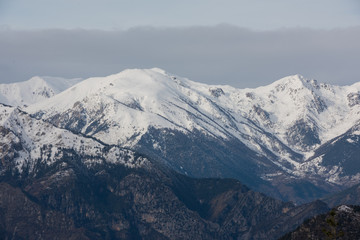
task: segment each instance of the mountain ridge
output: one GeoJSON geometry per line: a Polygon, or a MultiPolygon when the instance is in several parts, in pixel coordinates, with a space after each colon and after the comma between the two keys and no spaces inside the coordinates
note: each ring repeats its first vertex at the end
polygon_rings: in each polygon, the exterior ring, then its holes
{"type": "Polygon", "coordinates": [[[6,104],[15,106],[19,106],[23,107],[46,99],[51,97],[65,90],[74,84],[79,83],[82,79],[78,78],[68,79],[56,77],[39,76],[35,76],[28,80],[23,82],[14,83],[6,84],[0,84],[0,102],[6,104]]]}
{"type": "MultiPolygon", "coordinates": [[[[323,165],[322,159],[310,159],[317,149],[327,142],[350,129],[360,117],[360,102],[359,98],[360,84],[342,87],[325,84],[296,75],[281,79],[267,86],[251,89],[238,89],[228,86],[201,84],[166,72],[157,68],[152,69],[132,69],[102,78],[93,78],[87,79],[46,100],[23,108],[27,112],[56,126],[95,138],[105,143],[152,153],[151,157],[163,159],[180,172],[194,176],[222,176],[221,171],[234,171],[243,172],[241,164],[245,163],[258,178],[272,183],[290,182],[294,179],[309,181],[317,187],[329,190],[349,186],[353,181],[346,182],[347,175],[340,179],[343,174],[340,168],[334,170],[335,177],[330,181],[321,173],[332,170],[334,166],[323,165]],[[186,138],[205,149],[216,149],[215,159],[203,152],[195,158],[193,153],[188,149],[171,147],[178,141],[186,138]],[[230,145],[241,144],[243,151],[236,156],[226,157],[226,151],[235,151],[230,145]],[[179,154],[184,156],[187,162],[195,165],[184,164],[184,159],[178,159],[179,154]],[[222,170],[216,170],[219,165],[222,170]],[[166,150],[171,148],[173,153],[166,150]],[[244,156],[250,157],[247,161],[244,156]]],[[[239,178],[241,174],[230,175],[239,178]]]]}
{"type": "Polygon", "coordinates": [[[319,201],[300,206],[269,197],[261,193],[253,191],[235,179],[206,178],[198,179],[185,176],[141,154],[114,146],[103,145],[95,140],[58,128],[44,121],[35,119],[24,112],[12,107],[0,105],[0,133],[1,137],[0,148],[0,237],[5,239],[12,237],[18,239],[157,239],[270,239],[274,239],[295,228],[306,218],[328,210],[327,206],[319,201]],[[270,220],[272,225],[267,226],[270,220]],[[40,154],[35,153],[40,149],[40,154]],[[50,137],[55,134],[54,139],[50,137]]]}
{"type": "Polygon", "coordinates": [[[58,94],[27,107],[0,104],[0,238],[47,239],[65,239],[69,238],[98,239],[276,239],[293,230],[309,217],[324,213],[337,204],[359,204],[353,198],[359,195],[359,184],[336,194],[330,194],[357,183],[360,175],[360,125],[357,121],[359,104],[357,86],[338,87],[319,83],[296,75],[276,81],[271,87],[241,90],[226,86],[210,86],[169,74],[160,69],[130,70],[103,78],[87,79],[58,94]],[[338,135],[325,127],[334,125],[346,130],[338,135]],[[326,123],[319,121],[334,113],[338,113],[326,123]],[[344,127],[331,120],[344,121],[344,127]],[[286,103],[290,106],[278,109],[286,103]]]}

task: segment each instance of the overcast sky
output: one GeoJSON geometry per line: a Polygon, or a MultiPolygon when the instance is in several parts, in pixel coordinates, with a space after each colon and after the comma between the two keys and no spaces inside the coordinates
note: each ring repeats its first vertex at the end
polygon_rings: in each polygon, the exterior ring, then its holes
{"type": "Polygon", "coordinates": [[[208,0],[177,1],[165,0],[134,0],[130,1],[112,0],[63,0],[59,1],[39,0],[0,0],[0,82],[9,82],[26,80],[35,75],[45,75],[67,77],[78,77],[103,76],[121,71],[126,68],[140,68],[159,67],[171,72],[197,81],[218,84],[228,84],[238,87],[254,87],[266,84],[285,76],[298,73],[310,78],[315,78],[320,81],[342,85],[360,81],[359,67],[360,59],[360,3],[356,0],[208,0]]]}

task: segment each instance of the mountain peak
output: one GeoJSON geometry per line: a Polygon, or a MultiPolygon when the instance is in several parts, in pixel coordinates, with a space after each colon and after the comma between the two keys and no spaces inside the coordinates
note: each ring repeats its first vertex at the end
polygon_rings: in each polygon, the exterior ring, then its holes
{"type": "MultiPolygon", "coordinates": [[[[274,168],[266,172],[264,179],[272,180],[278,165],[284,174],[290,173],[299,176],[305,176],[307,169],[302,163],[320,145],[345,132],[360,118],[360,103],[357,86],[345,87],[328,85],[297,75],[286,77],[266,86],[253,89],[238,89],[228,86],[210,85],[194,82],[184,78],[171,75],[158,68],[151,69],[128,69],[110,76],[87,79],[47,100],[28,106],[24,110],[36,117],[50,122],[56,126],[93,137],[107,144],[114,144],[124,147],[134,148],[141,145],[157,152],[162,152],[170,155],[169,146],[174,143],[169,140],[182,136],[202,137],[222,142],[237,141],[243,143],[245,148],[272,162],[274,168]],[[158,134],[158,140],[153,139],[158,134]]],[[[192,167],[175,161],[177,169],[187,169],[190,175],[192,167]]]]}
{"type": "Polygon", "coordinates": [[[10,105],[15,106],[24,106],[28,105],[44,100],[53,96],[61,92],[82,80],[81,78],[68,79],[53,77],[46,77],[36,76],[26,81],[7,84],[0,84],[0,102],[10,105]]]}
{"type": "Polygon", "coordinates": [[[23,82],[23,83],[38,84],[46,84],[46,82],[43,77],[37,76],[35,76],[33,77],[28,80],[23,82]]]}
{"type": "Polygon", "coordinates": [[[137,91],[141,91],[138,93],[146,93],[155,92],[165,87],[169,87],[173,82],[176,78],[167,73],[163,70],[159,68],[153,68],[151,69],[127,69],[115,74],[104,77],[91,78],[84,81],[82,85],[83,88],[87,88],[91,86],[92,90],[93,89],[101,88],[103,90],[112,88],[116,88],[120,90],[125,89],[137,92],[137,91]]]}
{"type": "Polygon", "coordinates": [[[125,78],[129,77],[137,79],[146,78],[143,80],[151,78],[154,79],[160,77],[158,76],[162,76],[166,78],[169,78],[170,76],[166,71],[160,68],[156,68],[144,69],[132,68],[134,69],[126,69],[114,75],[110,75],[109,77],[114,76],[118,77],[125,78]]]}
{"type": "Polygon", "coordinates": [[[267,86],[269,86],[276,89],[278,91],[283,91],[286,89],[294,90],[307,89],[314,91],[322,89],[328,89],[328,90],[334,87],[334,86],[324,83],[320,83],[315,79],[309,79],[299,74],[295,74],[297,75],[291,75],[283,78],[272,83],[267,86]]]}
{"type": "Polygon", "coordinates": [[[168,73],[164,70],[160,68],[155,67],[150,69],[149,70],[160,73],[165,75],[166,74],[168,73]]]}
{"type": "Polygon", "coordinates": [[[317,81],[315,80],[306,79],[304,76],[297,74],[295,75],[293,75],[282,78],[276,81],[269,85],[275,88],[279,91],[282,91],[286,89],[300,89],[305,87],[308,88],[314,85],[317,85],[317,81]]]}

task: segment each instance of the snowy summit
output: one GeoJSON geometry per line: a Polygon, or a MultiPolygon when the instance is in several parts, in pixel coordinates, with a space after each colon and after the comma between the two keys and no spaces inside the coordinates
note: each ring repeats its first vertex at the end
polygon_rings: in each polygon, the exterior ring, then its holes
{"type": "MultiPolygon", "coordinates": [[[[58,79],[52,81],[48,79],[34,78],[27,82],[1,86],[0,99],[5,99],[4,103],[21,106],[28,105],[22,109],[36,117],[52,123],[56,126],[89,136],[106,143],[135,149],[143,137],[153,129],[180,132],[184,135],[198,133],[218,141],[230,141],[235,138],[260,156],[265,157],[288,174],[298,177],[321,172],[334,182],[342,181],[339,177],[342,173],[342,167],[328,168],[321,165],[322,158],[311,158],[319,147],[336,137],[344,133],[357,124],[360,117],[360,82],[349,86],[334,86],[296,75],[283,78],[269,85],[252,89],[238,89],[230,86],[201,84],[169,73],[159,68],[151,69],[130,69],[110,76],[85,79],[65,80],[58,79]],[[30,84],[33,90],[28,94],[21,94],[24,88],[30,84]],[[17,93],[10,96],[10,92],[17,93]]],[[[152,139],[153,148],[165,153],[167,149],[156,139],[152,139]]],[[[266,179],[278,176],[278,171],[262,176],[266,179]]],[[[346,179],[354,182],[359,176],[353,176],[346,179]]]]}

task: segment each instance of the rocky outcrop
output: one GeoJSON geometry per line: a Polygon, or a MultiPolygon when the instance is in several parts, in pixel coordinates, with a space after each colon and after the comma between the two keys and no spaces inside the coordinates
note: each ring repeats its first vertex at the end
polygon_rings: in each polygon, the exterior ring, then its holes
{"type": "Polygon", "coordinates": [[[311,240],[332,239],[337,239],[348,240],[359,239],[360,233],[360,206],[352,206],[342,205],[338,207],[333,209],[326,214],[320,215],[312,218],[303,223],[303,224],[294,231],[288,234],[281,238],[281,240],[300,240],[307,239],[311,240]]]}

